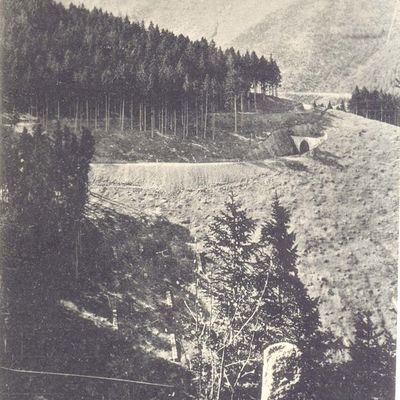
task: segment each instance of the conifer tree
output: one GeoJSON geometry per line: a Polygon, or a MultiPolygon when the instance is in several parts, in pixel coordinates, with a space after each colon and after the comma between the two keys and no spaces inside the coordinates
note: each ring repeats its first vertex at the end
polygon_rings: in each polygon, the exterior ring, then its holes
{"type": "Polygon", "coordinates": [[[261,236],[261,244],[270,255],[271,261],[270,285],[266,295],[267,297],[262,312],[265,328],[265,333],[261,340],[267,345],[282,341],[287,341],[297,345],[302,353],[301,365],[302,369],[302,377],[296,390],[303,395],[309,396],[317,391],[318,373],[325,348],[319,313],[316,300],[310,298],[304,285],[298,275],[298,259],[295,233],[290,231],[290,214],[281,204],[276,194],[272,204],[271,220],[263,225],[261,236]]]}
{"type": "Polygon", "coordinates": [[[347,379],[350,384],[351,398],[358,399],[376,398],[383,399],[394,399],[395,379],[395,344],[392,338],[388,333],[380,332],[377,330],[372,321],[372,313],[368,311],[358,313],[355,318],[355,338],[350,350],[350,355],[352,359],[348,370],[349,375],[347,379]]]}
{"type": "Polygon", "coordinates": [[[215,217],[210,229],[210,233],[206,242],[209,256],[208,265],[208,276],[205,291],[211,295],[213,300],[212,318],[206,325],[210,325],[207,343],[207,349],[213,359],[208,364],[208,370],[206,382],[208,382],[208,394],[213,393],[215,400],[228,396],[232,399],[244,398],[252,386],[257,386],[259,382],[254,383],[254,373],[255,367],[254,358],[260,355],[260,351],[256,349],[255,336],[262,327],[258,319],[260,303],[265,292],[266,281],[261,294],[255,282],[254,265],[256,258],[257,246],[253,240],[255,223],[237,201],[232,194],[225,204],[225,210],[215,217]]]}

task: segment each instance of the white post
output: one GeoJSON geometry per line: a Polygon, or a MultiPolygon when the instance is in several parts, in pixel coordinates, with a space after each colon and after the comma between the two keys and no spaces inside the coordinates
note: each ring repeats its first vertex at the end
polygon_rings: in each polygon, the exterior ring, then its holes
{"type": "Polygon", "coordinates": [[[300,379],[300,372],[299,361],[301,353],[300,352],[296,345],[285,342],[274,344],[264,350],[263,359],[262,387],[261,396],[261,400],[284,400],[300,379]],[[292,376],[291,380],[285,379],[285,376],[292,376]],[[277,376],[282,379],[277,380],[277,376]]]}

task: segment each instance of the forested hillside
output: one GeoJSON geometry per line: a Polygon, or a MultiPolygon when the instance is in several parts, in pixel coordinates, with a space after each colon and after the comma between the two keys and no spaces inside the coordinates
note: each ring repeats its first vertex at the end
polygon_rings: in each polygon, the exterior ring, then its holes
{"type": "MultiPolygon", "coordinates": [[[[147,28],[142,24],[132,23],[127,19],[114,16],[96,9],[90,12],[82,7],[71,6],[67,9],[51,0],[40,0],[33,2],[25,0],[12,1],[6,0],[5,5],[5,34],[3,38],[4,59],[3,76],[5,98],[9,108],[32,113],[42,118],[46,125],[48,119],[67,117],[75,119],[75,130],[83,117],[83,124],[88,125],[92,119],[96,130],[101,119],[107,132],[111,121],[117,119],[121,130],[128,124],[145,131],[150,129],[153,135],[156,124],[161,133],[180,131],[186,137],[193,131],[206,135],[211,124],[208,120],[208,113],[222,110],[236,111],[257,107],[256,99],[250,104],[251,99],[247,97],[251,86],[260,86],[271,94],[275,93],[281,79],[279,67],[273,58],[258,57],[255,52],[241,54],[232,48],[224,51],[213,43],[205,40],[191,41],[185,36],[177,36],[152,24],[147,28]]],[[[238,122],[235,117],[235,131],[238,122]]]]}

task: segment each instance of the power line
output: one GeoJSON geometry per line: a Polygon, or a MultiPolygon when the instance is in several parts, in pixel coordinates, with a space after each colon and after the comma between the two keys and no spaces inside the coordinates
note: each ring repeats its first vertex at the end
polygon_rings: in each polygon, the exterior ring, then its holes
{"type": "Polygon", "coordinates": [[[9,368],[0,366],[0,370],[1,369],[12,372],[24,374],[45,375],[55,376],[70,377],[80,378],[85,379],[89,379],[118,382],[129,383],[148,386],[170,388],[174,388],[174,386],[172,385],[149,382],[131,380],[127,379],[96,376],[65,373],[61,373],[41,371],[26,370],[9,368]]]}

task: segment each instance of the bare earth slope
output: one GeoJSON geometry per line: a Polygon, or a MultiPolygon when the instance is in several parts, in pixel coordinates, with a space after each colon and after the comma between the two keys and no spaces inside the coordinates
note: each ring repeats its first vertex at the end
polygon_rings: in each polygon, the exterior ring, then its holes
{"type": "Polygon", "coordinates": [[[295,156],[255,163],[161,164],[93,164],[90,189],[114,201],[114,207],[124,207],[126,212],[156,214],[162,214],[173,222],[186,226],[199,240],[204,235],[211,217],[220,210],[229,191],[234,191],[253,217],[260,221],[268,218],[272,197],[276,190],[281,197],[283,204],[291,210],[293,227],[296,231],[301,261],[300,271],[312,294],[321,298],[321,312],[324,325],[333,329],[337,334],[348,338],[352,336],[351,316],[357,309],[371,309],[378,324],[395,332],[394,298],[396,294],[397,272],[398,204],[398,158],[400,143],[400,128],[333,110],[329,115],[330,125],[326,130],[328,137],[314,156],[295,156]]]}

